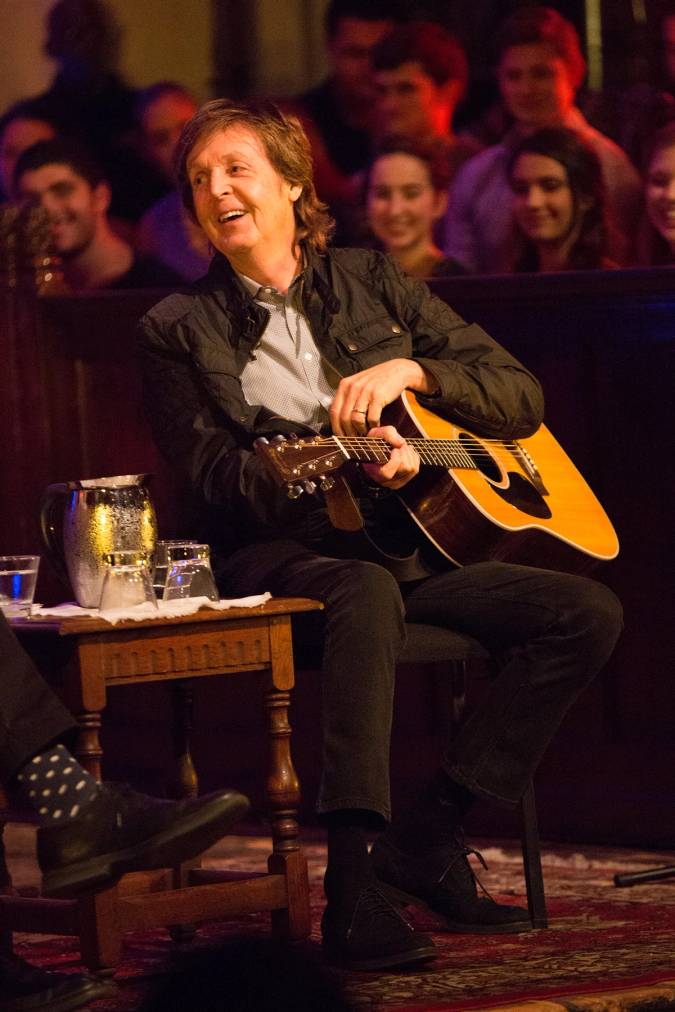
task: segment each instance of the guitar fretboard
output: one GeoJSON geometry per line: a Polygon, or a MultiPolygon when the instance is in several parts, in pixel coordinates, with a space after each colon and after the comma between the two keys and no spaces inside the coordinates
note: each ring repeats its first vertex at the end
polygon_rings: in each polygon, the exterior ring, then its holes
{"type": "MultiPolygon", "coordinates": [[[[476,469],[477,465],[462,443],[456,439],[436,439],[412,438],[405,441],[418,452],[423,464],[439,466],[447,468],[467,468],[476,469]]],[[[334,437],[325,441],[326,445],[333,445],[342,450],[349,459],[365,462],[384,463],[389,459],[392,448],[385,440],[362,437],[334,437]]]]}

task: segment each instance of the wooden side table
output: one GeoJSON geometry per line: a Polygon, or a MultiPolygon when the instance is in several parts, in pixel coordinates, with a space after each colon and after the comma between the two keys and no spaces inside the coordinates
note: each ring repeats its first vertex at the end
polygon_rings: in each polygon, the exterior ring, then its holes
{"type": "Polygon", "coordinates": [[[309,896],[306,860],[299,844],[297,813],[300,798],[299,783],[291,758],[288,709],[294,678],[291,630],[291,615],[321,609],[321,603],[303,598],[278,598],[253,608],[235,607],[225,611],[204,610],[182,618],[122,622],[115,626],[94,617],[20,620],[11,623],[21,642],[45,673],[49,681],[71,709],[80,727],[75,756],[92,774],[100,778],[102,753],[99,735],[108,686],[163,681],[175,683],[174,736],[177,777],[184,795],[197,793],[197,780],[189,750],[191,683],[194,678],[250,671],[266,673],[264,700],[269,744],[266,795],[272,822],[272,852],[268,860],[268,874],[231,882],[214,881],[215,874],[192,867],[127,875],[118,884],[75,900],[30,899],[7,894],[0,896],[0,931],[79,934],[83,960],[92,970],[111,973],[120,958],[123,931],[192,923],[236,913],[271,910],[274,932],[292,939],[302,939],[310,933],[309,896]]]}

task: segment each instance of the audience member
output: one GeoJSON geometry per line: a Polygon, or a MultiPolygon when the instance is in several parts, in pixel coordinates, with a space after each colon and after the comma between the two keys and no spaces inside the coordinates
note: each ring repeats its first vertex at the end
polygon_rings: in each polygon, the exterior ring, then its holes
{"type": "MultiPolygon", "coordinates": [[[[552,8],[535,6],[519,9],[504,22],[498,37],[498,80],[504,102],[515,123],[502,143],[487,148],[461,167],[452,187],[446,225],[446,253],[472,272],[498,272],[511,269],[512,237],[512,210],[506,168],[510,153],[520,138],[542,127],[563,126],[573,129],[594,149],[601,163],[609,207],[623,236],[633,236],[640,213],[641,191],[639,176],[626,155],[615,143],[588,124],[574,103],[575,94],[584,76],[585,64],[575,27],[552,8]]],[[[611,256],[619,262],[626,262],[627,249],[612,249],[611,256]]]]}
{"type": "Polygon", "coordinates": [[[452,133],[455,111],[465,92],[468,73],[466,56],[459,42],[441,26],[427,22],[415,22],[398,26],[380,40],[373,50],[372,59],[376,93],[377,131],[380,135],[406,135],[419,138],[433,138],[445,149],[451,180],[462,163],[480,150],[481,145],[475,140],[452,133]]]}
{"type": "MultiPolygon", "coordinates": [[[[54,896],[72,896],[111,884],[127,871],[175,865],[198,855],[226,834],[248,810],[248,799],[234,791],[222,790],[194,800],[164,801],[137,793],[123,785],[99,784],[79,763],[66,746],[77,727],[71,715],[51,691],[14,636],[4,616],[0,615],[0,783],[33,811],[38,823],[37,854],[43,877],[43,894],[54,896]]],[[[33,967],[0,945],[0,1006],[4,1012],[25,1012],[39,1009],[70,1010],[111,994],[109,986],[97,978],[74,974],[52,973],[33,967]]]]}
{"type": "Polygon", "coordinates": [[[135,90],[123,81],[118,71],[121,31],[109,6],[104,0],[59,0],[48,11],[45,53],[57,63],[57,72],[49,88],[31,100],[43,116],[56,125],[60,134],[78,139],[92,152],[103,169],[112,189],[111,212],[115,217],[135,224],[143,212],[167,190],[163,176],[150,166],[136,149],[135,90]]]}
{"type": "Polygon", "coordinates": [[[19,199],[36,202],[48,211],[52,223],[54,252],[61,257],[65,282],[74,292],[105,288],[145,288],[174,286],[181,281],[177,274],[151,257],[137,254],[125,240],[114,233],[109,222],[110,188],[100,169],[88,152],[74,142],[55,139],[34,144],[19,157],[15,169],[13,187],[19,199]]]}
{"type": "Polygon", "coordinates": [[[365,181],[366,208],[368,224],[385,252],[389,253],[409,275],[416,277],[442,276],[462,272],[457,264],[446,259],[434,241],[433,228],[446,211],[449,174],[447,159],[442,149],[431,139],[392,136],[382,140],[367,170],[365,181]]]}
{"type": "Polygon", "coordinates": [[[173,173],[173,156],[182,128],[197,111],[197,104],[192,96],[179,84],[167,81],[158,83],[140,93],[137,110],[143,148],[147,158],[160,170],[171,187],[170,191],[145,212],[141,219],[137,236],[138,247],[168,266],[185,280],[193,281],[205,274],[210,262],[208,241],[200,228],[186,213],[174,184],[173,173]]]}
{"type": "Polygon", "coordinates": [[[350,223],[354,204],[358,202],[358,183],[354,176],[364,169],[371,153],[375,113],[375,95],[371,64],[371,54],[374,46],[394,25],[397,19],[395,5],[389,0],[330,0],[325,16],[325,29],[328,53],[332,67],[330,75],[320,84],[293,100],[289,108],[300,117],[311,144],[317,191],[322,200],[328,203],[340,226],[343,212],[350,223]]]}
{"type": "Polygon", "coordinates": [[[645,173],[645,217],[641,225],[638,247],[638,261],[644,265],[675,264],[675,121],[665,126],[653,136],[647,153],[645,173]]]}
{"type": "Polygon", "coordinates": [[[662,0],[657,9],[657,16],[650,22],[653,26],[648,36],[647,52],[642,54],[647,72],[642,76],[647,78],[622,89],[611,88],[591,97],[585,105],[585,110],[594,123],[615,139],[626,152],[636,166],[643,167],[651,134],[675,117],[675,0],[662,0]]]}
{"type": "Polygon", "coordinates": [[[13,174],[18,157],[29,147],[38,141],[53,139],[56,135],[56,130],[53,124],[37,113],[29,102],[21,102],[11,107],[0,119],[0,201],[10,199],[11,195],[13,174]]]}
{"type": "Polygon", "coordinates": [[[564,270],[606,268],[617,266],[607,257],[608,227],[604,185],[600,163],[594,151],[574,130],[553,127],[540,130],[522,140],[513,151],[507,166],[507,174],[513,195],[513,211],[516,228],[516,247],[515,270],[522,271],[556,272],[564,270]]]}

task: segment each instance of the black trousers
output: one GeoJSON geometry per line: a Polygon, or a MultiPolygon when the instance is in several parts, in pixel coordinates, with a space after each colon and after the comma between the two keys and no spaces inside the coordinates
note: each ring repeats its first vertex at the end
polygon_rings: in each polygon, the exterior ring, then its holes
{"type": "Polygon", "coordinates": [[[322,649],[323,772],[317,807],[320,814],[344,808],[366,808],[390,819],[389,750],[396,660],[404,643],[404,621],[436,624],[472,635],[497,656],[499,669],[487,699],[474,711],[450,746],[442,763],[449,775],[479,796],[510,806],[519,800],[546,747],[575,699],[608,659],[621,630],[622,609],[611,590],[588,578],[528,567],[489,562],[448,570],[400,587],[384,567],[368,562],[321,555],[294,541],[281,541],[244,547],[229,558],[219,572],[222,594],[235,597],[268,590],[276,595],[305,596],[321,600],[326,608],[298,630],[297,643],[301,649],[311,640],[322,649]]]}
{"type": "Polygon", "coordinates": [[[5,618],[0,611],[0,781],[4,784],[34,755],[52,742],[74,729],[75,723],[71,714],[50,689],[18,642],[5,618]]]}

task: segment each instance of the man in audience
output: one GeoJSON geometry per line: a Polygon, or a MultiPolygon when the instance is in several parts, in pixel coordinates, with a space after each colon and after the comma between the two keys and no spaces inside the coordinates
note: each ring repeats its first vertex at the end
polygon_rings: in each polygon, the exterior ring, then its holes
{"type": "Polygon", "coordinates": [[[38,141],[55,138],[57,132],[55,126],[49,121],[43,118],[42,114],[28,102],[20,102],[8,109],[0,119],[0,201],[11,199],[12,181],[16,162],[23,151],[38,141]]]}
{"type": "MultiPolygon", "coordinates": [[[[165,801],[139,794],[124,785],[99,784],[80,764],[68,748],[77,727],[71,715],[51,691],[14,636],[4,616],[0,612],[0,783],[35,814],[38,822],[37,855],[43,878],[43,895],[73,896],[114,883],[123,873],[148,868],[172,867],[201,853],[226,834],[248,810],[248,799],[234,791],[222,790],[194,800],[165,801]]],[[[64,1012],[110,994],[110,986],[96,978],[74,974],[51,973],[35,968],[0,946],[0,1006],[4,1012],[52,1009],[64,1012]]]]}
{"type": "Polygon", "coordinates": [[[110,187],[95,162],[85,150],[74,143],[56,139],[37,143],[23,153],[17,161],[14,174],[14,190],[19,200],[36,202],[48,212],[52,225],[53,250],[61,257],[65,281],[73,291],[78,292],[107,288],[145,288],[175,286],[181,279],[178,274],[150,256],[137,254],[129,244],[112,230],[108,215],[111,194],[110,187]]]}
{"type": "MultiPolygon", "coordinates": [[[[641,209],[641,187],[638,173],[625,154],[615,143],[588,124],[573,101],[586,71],[575,27],[551,7],[530,7],[517,10],[504,22],[497,39],[498,58],[497,71],[500,90],[506,107],[515,124],[502,143],[487,148],[464,165],[451,188],[446,227],[445,253],[471,272],[495,273],[512,270],[511,197],[505,168],[512,148],[519,138],[542,127],[563,125],[575,130],[593,148],[601,163],[610,212],[623,236],[633,237],[641,209]]],[[[627,261],[626,241],[610,251],[611,258],[620,264],[627,261]]]]}
{"type": "Polygon", "coordinates": [[[173,173],[173,159],[175,147],[183,127],[198,109],[193,97],[180,85],[174,82],[161,82],[146,89],[139,97],[137,111],[142,147],[146,157],[165,177],[170,190],[144,213],[139,224],[137,243],[140,248],[165,264],[186,280],[195,280],[206,273],[210,260],[208,243],[202,231],[186,213],[174,184],[173,173]]]}
{"type": "Polygon", "coordinates": [[[354,176],[364,168],[371,152],[373,132],[375,128],[375,95],[371,66],[371,54],[374,46],[394,25],[397,18],[395,4],[388,0],[330,0],[325,17],[327,47],[332,67],[331,75],[319,85],[295,99],[289,106],[300,117],[311,144],[314,163],[317,192],[330,206],[339,221],[344,204],[349,208],[356,198],[357,185],[354,176]]]}
{"type": "Polygon", "coordinates": [[[466,56],[457,39],[439,25],[428,22],[413,22],[395,28],[380,40],[373,50],[372,58],[376,97],[377,134],[408,136],[425,141],[433,139],[446,150],[451,180],[462,163],[481,149],[478,141],[453,134],[453,121],[455,112],[466,90],[468,72],[466,56]]]}
{"type": "Polygon", "coordinates": [[[479,327],[465,323],[420,281],[406,277],[394,262],[376,251],[327,247],[331,221],[313,186],[310,148],[299,122],[270,104],[215,100],[202,107],[184,131],[177,151],[178,179],[185,206],[195,215],[216,251],[207,279],[155,305],[140,323],[139,352],[145,372],[145,401],[157,442],[200,501],[203,529],[219,558],[219,576],[230,593],[252,594],[265,587],[275,594],[319,598],[325,605],[315,624],[298,629],[298,642],[322,656],[322,779],[317,807],[328,836],[323,945],[328,959],[356,969],[378,969],[427,961],[435,952],[431,938],[414,932],[390,900],[428,904],[439,916],[444,930],[477,933],[523,931],[532,927],[526,910],[478,896],[461,829],[463,818],[479,799],[511,807],[517,803],[565,713],[607,659],[620,632],[621,607],[608,589],[583,577],[492,561],[457,567],[425,538],[393,492],[418,476],[421,462],[417,449],[380,415],[408,389],[428,406],[484,437],[516,439],[534,433],[544,413],[541,389],[533,376],[479,327]],[[475,636],[500,658],[489,693],[449,746],[436,777],[420,792],[413,812],[398,814],[368,853],[367,834],[390,819],[389,752],[396,661],[405,642],[405,621],[439,625],[475,636]],[[339,446],[383,441],[356,473],[353,500],[318,478],[312,494],[289,498],[255,450],[256,438],[284,433],[335,435],[339,446]],[[351,530],[335,530],[330,518],[337,514],[351,530]]]}

